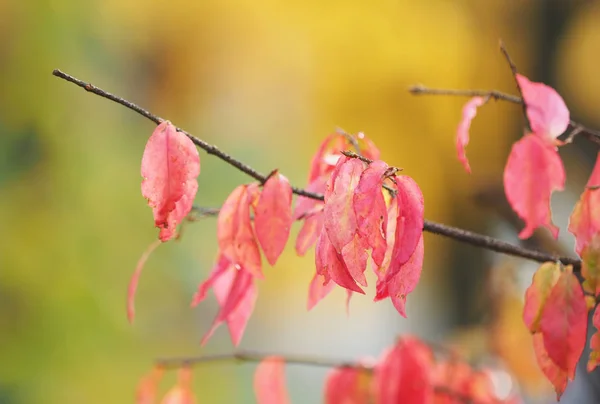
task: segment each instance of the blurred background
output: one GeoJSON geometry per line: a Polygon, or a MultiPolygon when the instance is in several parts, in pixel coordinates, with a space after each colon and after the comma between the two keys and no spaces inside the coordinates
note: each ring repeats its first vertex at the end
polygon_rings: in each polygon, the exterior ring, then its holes
{"type": "MultiPolygon", "coordinates": [[[[512,143],[522,135],[521,107],[494,101],[481,108],[472,126],[468,154],[474,174],[466,174],[455,156],[455,133],[466,98],[410,96],[408,86],[418,83],[433,87],[497,89],[515,94],[513,78],[497,47],[501,37],[523,75],[554,86],[564,97],[575,120],[600,129],[597,107],[600,103],[600,1],[469,0],[283,1],[93,0],[0,0],[0,403],[132,403],[137,382],[158,357],[230,352],[232,348],[226,327],[221,327],[204,349],[198,344],[218,309],[212,296],[194,310],[188,307],[197,285],[206,278],[216,254],[215,219],[186,225],[181,241],[161,245],[148,261],[137,294],[137,315],[134,325],[127,324],[125,308],[126,287],[139,256],[157,236],[150,210],[140,192],[140,164],[143,148],[155,125],[133,112],[51,76],[54,67],[134,101],[266,173],[277,167],[296,185],[305,186],[310,159],[321,141],[338,126],[349,132],[363,131],[382,149],[382,158],[417,180],[425,194],[427,218],[514,241],[523,224],[509,211],[502,189],[502,171],[512,143]]],[[[529,336],[521,320],[522,296],[537,265],[491,253],[428,234],[422,281],[407,303],[408,320],[399,316],[389,300],[373,303],[374,277],[367,296],[355,296],[346,316],[344,291],[336,290],[310,312],[306,312],[308,285],[314,270],[313,252],[300,259],[292,249],[299,226],[295,225],[289,247],[273,269],[266,264],[257,305],[240,347],[251,350],[352,359],[378,355],[402,333],[457,347],[471,361],[510,371],[529,402],[554,402],[552,388],[537,369],[529,336]]],[[[563,229],[558,244],[544,230],[523,244],[574,255],[572,237],[566,230],[569,213],[588,179],[597,152],[595,146],[581,139],[560,150],[567,169],[568,189],[553,199],[554,221],[563,229]]],[[[254,365],[214,364],[196,368],[193,382],[200,403],[253,403],[252,380],[254,365]]],[[[235,186],[250,179],[203,152],[197,205],[219,206],[235,186]]],[[[294,403],[320,403],[325,370],[290,366],[286,375],[294,403]]],[[[561,402],[600,402],[600,378],[581,369],[561,402]]],[[[160,387],[163,393],[175,379],[170,374],[160,387]]]]}

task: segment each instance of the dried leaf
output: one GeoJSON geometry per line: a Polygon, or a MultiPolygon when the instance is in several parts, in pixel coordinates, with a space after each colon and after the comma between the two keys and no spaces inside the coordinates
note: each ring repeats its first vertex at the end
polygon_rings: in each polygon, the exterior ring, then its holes
{"type": "Polygon", "coordinates": [[[481,97],[474,97],[464,105],[462,112],[462,118],[459,124],[457,131],[456,143],[457,155],[459,160],[467,172],[471,174],[471,169],[468,160],[466,156],[465,149],[469,142],[469,131],[471,123],[477,112],[477,108],[483,105],[486,101],[481,97]]]}
{"type": "Polygon", "coordinates": [[[549,229],[554,238],[558,237],[559,229],[552,222],[550,207],[550,199],[553,191],[560,191],[564,190],[565,176],[564,168],[555,146],[542,138],[529,133],[517,142],[513,146],[504,171],[504,187],[507,198],[512,208],[525,222],[526,226],[519,234],[519,238],[525,239],[531,236],[537,227],[544,226],[549,229]]]}
{"type": "Polygon", "coordinates": [[[164,242],[172,238],[176,232],[176,227],[187,215],[190,211],[196,194],[198,185],[196,179],[200,173],[200,160],[197,149],[193,143],[187,136],[180,132],[168,121],[163,121],[153,132],[146,144],[141,163],[141,174],[143,178],[141,185],[142,194],[148,201],[148,205],[152,208],[156,227],[160,228],[159,239],[164,242]]]}

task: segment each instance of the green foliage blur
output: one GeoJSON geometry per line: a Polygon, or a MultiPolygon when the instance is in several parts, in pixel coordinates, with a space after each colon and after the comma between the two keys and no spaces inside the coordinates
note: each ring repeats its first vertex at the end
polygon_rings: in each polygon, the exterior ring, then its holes
{"type": "MultiPolygon", "coordinates": [[[[500,176],[511,143],[518,135],[519,107],[495,103],[482,109],[473,127],[468,153],[475,174],[467,177],[454,155],[454,133],[465,99],[413,97],[407,92],[408,86],[416,83],[449,88],[496,88],[513,92],[513,82],[496,46],[501,37],[526,75],[531,72],[536,40],[533,28],[538,2],[476,1],[281,1],[96,0],[0,0],[0,353],[0,404],[132,403],[136,384],[156,357],[232,350],[226,330],[220,330],[204,350],[198,344],[218,309],[213,298],[193,310],[188,307],[193,292],[209,271],[216,253],[215,222],[210,219],[184,226],[182,240],[162,245],[151,257],[142,276],[137,297],[137,316],[133,326],[127,323],[125,309],[126,288],[137,259],[158,234],[140,190],[140,160],[144,146],[155,125],[132,112],[51,76],[56,67],[144,106],[266,173],[277,167],[296,185],[305,185],[309,161],[321,139],[338,126],[350,132],[364,131],[383,150],[383,159],[402,168],[420,183],[426,198],[426,217],[452,223],[458,215],[474,229],[485,215],[470,200],[474,185],[500,176]]],[[[275,269],[268,268],[244,346],[266,351],[276,346],[287,352],[310,352],[322,336],[307,321],[345,316],[342,294],[333,294],[315,312],[305,313],[307,285],[312,275],[313,256],[295,257],[292,241],[275,269]],[[315,345],[302,346],[302,339],[278,341],[287,324],[306,331],[315,345]]],[[[251,390],[252,365],[221,365],[198,368],[194,378],[199,403],[255,402],[251,390]]],[[[436,330],[449,292],[442,282],[454,244],[427,235],[427,265],[420,293],[431,308],[408,331],[436,330]]],[[[197,205],[218,207],[235,186],[250,179],[203,152],[197,205]]],[[[598,6],[573,16],[576,30],[597,29],[598,6]]],[[[375,306],[370,297],[355,296],[348,321],[375,306]]],[[[297,389],[296,402],[319,397],[321,384],[297,389]]],[[[572,83],[565,72],[558,77],[573,90],[567,95],[576,103],[586,83],[572,83]]],[[[383,346],[393,340],[394,333],[371,329],[383,346]]],[[[577,49],[566,44],[557,51],[576,55],[577,49]]],[[[169,376],[161,388],[167,389],[174,376],[169,376]]]]}

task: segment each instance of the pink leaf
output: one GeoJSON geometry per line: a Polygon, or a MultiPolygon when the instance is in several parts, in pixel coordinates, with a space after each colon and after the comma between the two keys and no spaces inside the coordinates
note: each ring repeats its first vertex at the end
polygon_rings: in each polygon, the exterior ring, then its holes
{"type": "Polygon", "coordinates": [[[519,238],[525,239],[531,236],[537,227],[544,226],[549,229],[554,238],[558,237],[559,229],[552,222],[550,207],[551,195],[553,191],[560,191],[564,190],[565,176],[564,167],[555,147],[549,142],[538,136],[531,134],[525,136],[517,142],[513,146],[504,171],[504,187],[507,198],[512,208],[525,222],[526,226],[519,234],[519,238]]]}
{"type": "Polygon", "coordinates": [[[152,207],[156,227],[160,228],[159,239],[164,242],[172,238],[176,231],[176,227],[187,215],[190,211],[196,194],[198,185],[196,179],[200,173],[200,160],[197,149],[193,143],[187,136],[180,132],[168,121],[164,121],[156,127],[146,144],[141,163],[141,174],[143,179],[141,186],[142,195],[148,200],[148,205],[152,207]]]}
{"type": "MultiPolygon", "coordinates": [[[[296,201],[293,217],[296,220],[304,218],[322,210],[324,203],[325,202],[303,196],[299,196],[296,201]]],[[[329,178],[326,174],[316,179],[305,188],[309,192],[321,194],[325,193],[326,189],[326,185],[329,178]]]]}
{"type": "Polygon", "coordinates": [[[348,143],[344,136],[340,133],[333,133],[324,139],[311,161],[311,165],[308,182],[311,183],[319,177],[320,177],[331,172],[336,164],[338,159],[342,156],[341,151],[345,150],[348,146],[348,143]]]}
{"type": "Polygon", "coordinates": [[[409,260],[402,265],[394,277],[387,282],[388,292],[394,306],[403,317],[406,317],[405,305],[407,295],[413,291],[419,282],[423,264],[424,252],[423,236],[421,235],[418,244],[409,260]]]}
{"type": "Polygon", "coordinates": [[[381,266],[384,258],[387,247],[386,237],[387,215],[387,209],[382,191],[382,187],[385,173],[389,166],[384,162],[379,160],[373,162],[364,170],[362,174],[354,195],[354,208],[357,220],[357,229],[360,236],[373,250],[372,256],[373,260],[377,266],[381,266]]]}
{"type": "Polygon", "coordinates": [[[466,156],[465,149],[469,142],[469,131],[471,123],[477,112],[477,108],[483,105],[486,101],[481,97],[474,97],[464,105],[462,113],[462,118],[457,129],[456,146],[458,158],[467,172],[471,174],[471,169],[468,160],[466,156]]]}
{"type": "Polygon", "coordinates": [[[129,284],[128,290],[127,301],[127,314],[129,322],[132,323],[134,319],[135,313],[135,296],[139,279],[141,275],[142,270],[148,258],[157,247],[161,244],[161,240],[157,240],[149,245],[145,252],[143,253],[138,262],[129,284]]]}
{"type": "Polygon", "coordinates": [[[372,377],[368,371],[360,368],[347,367],[333,368],[327,376],[325,384],[325,404],[367,404],[371,396],[371,381],[372,377]]]}
{"type": "Polygon", "coordinates": [[[342,248],[341,257],[352,278],[358,282],[361,285],[366,287],[367,283],[364,272],[366,270],[368,255],[366,242],[356,234],[355,234],[354,238],[342,248]]]}
{"type": "Polygon", "coordinates": [[[531,126],[532,131],[536,134],[553,140],[562,134],[567,129],[570,119],[569,111],[562,97],[552,88],[542,83],[532,82],[523,75],[517,74],[516,77],[526,105],[527,116],[531,126]]]}
{"type": "Polygon", "coordinates": [[[335,283],[330,281],[329,275],[323,275],[315,273],[309,287],[309,295],[308,299],[307,310],[311,310],[315,305],[331,292],[335,285],[335,283]]]}
{"type": "Polygon", "coordinates": [[[323,227],[323,216],[321,211],[310,216],[306,217],[297,237],[295,247],[296,251],[299,256],[305,255],[308,250],[316,241],[323,227]]]}
{"type": "Polygon", "coordinates": [[[292,212],[291,208],[292,200],[292,189],[288,180],[282,174],[276,173],[269,177],[265,183],[256,207],[255,212],[254,225],[257,239],[264,252],[268,262],[273,266],[285,247],[291,230],[292,220],[292,212]]]}
{"type": "Polygon", "coordinates": [[[257,404],[289,404],[290,402],[286,386],[285,375],[285,363],[283,358],[274,356],[270,356],[262,360],[256,369],[254,379],[254,389],[256,396],[257,404]]]}

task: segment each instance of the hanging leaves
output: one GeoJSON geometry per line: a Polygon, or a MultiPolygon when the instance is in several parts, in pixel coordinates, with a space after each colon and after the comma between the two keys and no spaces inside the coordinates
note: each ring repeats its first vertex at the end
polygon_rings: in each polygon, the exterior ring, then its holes
{"type": "Polygon", "coordinates": [[[504,187],[507,198],[512,208],[525,222],[525,227],[519,234],[519,238],[524,239],[529,238],[537,227],[544,226],[549,230],[554,238],[558,237],[559,229],[552,222],[550,207],[551,192],[564,190],[565,176],[564,168],[555,146],[538,136],[529,133],[513,145],[504,172],[504,187]]]}
{"type": "Polygon", "coordinates": [[[482,97],[474,97],[464,105],[462,112],[462,118],[457,129],[456,144],[457,156],[466,171],[470,174],[471,172],[471,168],[468,159],[467,160],[465,149],[469,142],[469,131],[471,124],[471,122],[475,117],[477,113],[477,108],[481,106],[485,103],[485,99],[482,97]]]}
{"type": "Polygon", "coordinates": [[[532,283],[526,291],[523,318],[526,325],[531,332],[534,333],[539,331],[539,323],[542,315],[542,311],[553,287],[559,279],[561,273],[560,264],[555,262],[546,262],[540,266],[534,274],[532,283]]]}
{"type": "Polygon", "coordinates": [[[289,404],[290,402],[286,386],[285,377],[285,363],[283,358],[275,356],[264,358],[257,367],[254,378],[254,389],[257,401],[257,404],[289,404]]]}
{"type": "Polygon", "coordinates": [[[190,211],[196,194],[198,185],[196,179],[200,173],[200,160],[197,149],[193,143],[187,136],[180,132],[168,121],[164,121],[156,127],[148,141],[142,157],[141,172],[143,179],[141,186],[142,195],[148,200],[148,205],[152,208],[156,227],[160,228],[159,239],[164,242],[169,240],[175,235],[176,227],[187,215],[190,211]]]}

